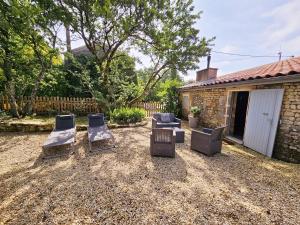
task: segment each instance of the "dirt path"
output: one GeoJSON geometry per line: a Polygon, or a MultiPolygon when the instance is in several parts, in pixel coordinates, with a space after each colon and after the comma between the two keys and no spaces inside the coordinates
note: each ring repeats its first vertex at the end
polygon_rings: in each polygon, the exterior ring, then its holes
{"type": "Polygon", "coordinates": [[[118,141],[118,148],[114,151],[104,151],[97,153],[88,153],[87,148],[87,141],[86,132],[78,132],[75,153],[69,157],[46,160],[41,160],[41,146],[48,133],[31,134],[13,133],[0,133],[0,224],[126,224],[297,224],[300,220],[300,166],[269,159],[249,150],[232,145],[224,144],[222,154],[210,158],[193,151],[189,150],[190,132],[186,131],[186,144],[176,144],[176,158],[152,158],[149,154],[149,137],[150,127],[119,129],[112,130],[118,141]]]}

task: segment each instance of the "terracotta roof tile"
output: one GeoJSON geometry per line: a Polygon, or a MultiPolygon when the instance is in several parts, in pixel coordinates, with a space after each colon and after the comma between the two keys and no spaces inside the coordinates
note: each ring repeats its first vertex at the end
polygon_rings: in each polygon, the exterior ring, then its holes
{"type": "Polygon", "coordinates": [[[219,76],[215,79],[204,81],[200,81],[188,84],[181,87],[181,89],[185,89],[205,86],[219,84],[234,82],[249,80],[260,79],[279,76],[284,76],[300,73],[300,55],[299,57],[291,58],[277,62],[272,63],[249,69],[236,72],[221,76],[219,76]]]}

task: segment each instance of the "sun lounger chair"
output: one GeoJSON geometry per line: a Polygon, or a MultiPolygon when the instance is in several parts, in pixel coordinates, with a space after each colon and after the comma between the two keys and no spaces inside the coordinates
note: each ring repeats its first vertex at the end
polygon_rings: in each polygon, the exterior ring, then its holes
{"type": "Polygon", "coordinates": [[[53,131],[52,131],[43,145],[43,149],[45,152],[45,150],[53,147],[62,146],[70,146],[74,148],[74,145],[76,133],[75,120],[75,116],[73,115],[58,115],[56,116],[55,127],[53,131]]]}
{"type": "Polygon", "coordinates": [[[115,139],[111,132],[105,123],[104,118],[104,114],[102,113],[98,113],[100,114],[89,114],[88,117],[88,134],[89,148],[91,152],[92,150],[92,143],[95,142],[107,140],[112,140],[112,146],[100,148],[96,149],[99,150],[103,150],[110,149],[115,147],[115,139]]]}

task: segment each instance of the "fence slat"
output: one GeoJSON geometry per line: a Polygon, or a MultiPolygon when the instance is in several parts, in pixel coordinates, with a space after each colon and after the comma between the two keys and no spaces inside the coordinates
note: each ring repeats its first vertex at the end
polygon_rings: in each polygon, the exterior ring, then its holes
{"type": "MultiPolygon", "coordinates": [[[[33,111],[36,113],[46,113],[53,110],[59,113],[66,111],[74,112],[78,113],[78,112],[87,114],[90,113],[94,113],[101,112],[101,107],[97,102],[95,98],[90,98],[68,97],[62,97],[54,96],[50,97],[46,96],[41,96],[43,97],[36,96],[33,102],[33,111]]],[[[146,116],[149,117],[153,116],[154,113],[161,112],[164,110],[164,105],[159,102],[136,102],[132,107],[143,108],[146,112],[146,116]]],[[[0,96],[0,109],[6,111],[10,110],[10,105],[7,96],[0,96]]],[[[20,106],[24,106],[31,100],[29,96],[19,97],[18,104],[19,102],[20,106]]]]}

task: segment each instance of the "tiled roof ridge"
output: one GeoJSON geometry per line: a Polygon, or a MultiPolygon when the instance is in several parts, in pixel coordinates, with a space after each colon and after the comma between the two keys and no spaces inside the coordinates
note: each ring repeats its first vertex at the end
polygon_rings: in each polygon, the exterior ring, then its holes
{"type": "Polygon", "coordinates": [[[235,72],[220,76],[218,76],[214,79],[203,81],[199,81],[185,85],[181,88],[185,88],[201,86],[205,86],[217,84],[227,83],[241,81],[250,80],[280,76],[284,76],[292,74],[299,73],[300,75],[300,56],[295,57],[280,61],[266,64],[252,68],[247,69],[235,72]]]}

